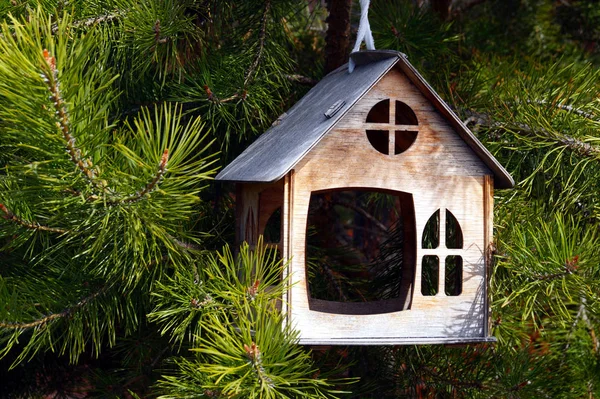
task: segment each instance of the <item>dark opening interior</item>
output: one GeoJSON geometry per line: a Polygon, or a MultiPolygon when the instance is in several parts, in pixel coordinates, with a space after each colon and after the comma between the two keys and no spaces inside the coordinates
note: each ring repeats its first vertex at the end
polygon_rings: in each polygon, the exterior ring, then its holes
{"type": "Polygon", "coordinates": [[[463,248],[463,236],[462,231],[458,222],[455,216],[448,210],[446,210],[446,247],[452,249],[459,249],[463,248]]]}
{"type": "Polygon", "coordinates": [[[439,244],[439,234],[440,230],[439,226],[440,222],[440,212],[438,209],[429,219],[424,229],[422,237],[422,248],[427,249],[433,249],[438,248],[439,244]]]}
{"type": "Polygon", "coordinates": [[[389,155],[389,131],[385,130],[367,130],[366,133],[369,141],[372,146],[378,151],[386,155],[389,155]]]}
{"type": "Polygon", "coordinates": [[[422,264],[421,292],[425,296],[434,296],[438,293],[439,279],[439,260],[438,256],[434,255],[427,255],[423,257],[422,264]]]}
{"type": "MultiPolygon", "coordinates": [[[[457,296],[462,293],[463,273],[463,260],[461,256],[457,255],[445,256],[444,263],[445,280],[444,283],[444,293],[448,296],[457,296]]],[[[421,272],[421,293],[425,296],[433,296],[438,294],[439,288],[439,280],[440,260],[438,256],[434,255],[426,255],[422,257],[421,272]]],[[[463,249],[463,234],[459,223],[455,216],[447,209],[445,211],[445,247],[449,249],[463,249]]],[[[440,247],[440,212],[439,208],[429,219],[425,226],[422,237],[422,248],[427,249],[435,249],[440,247]]]]}
{"type": "Polygon", "coordinates": [[[416,131],[395,131],[394,154],[396,155],[401,153],[405,151],[415,142],[418,132],[416,131]]]}
{"type": "Polygon", "coordinates": [[[389,123],[389,119],[390,111],[389,113],[390,100],[388,99],[379,102],[372,107],[367,116],[366,122],[371,123],[389,123]]]}
{"type": "Polygon", "coordinates": [[[395,110],[395,124],[400,125],[418,125],[418,121],[416,115],[412,109],[406,104],[400,101],[396,101],[395,104],[396,109],[395,110]]]}
{"type": "MultiPolygon", "coordinates": [[[[418,130],[395,130],[390,138],[390,130],[366,130],[367,137],[371,145],[378,151],[389,156],[391,150],[396,155],[403,153],[415,142],[418,134],[418,130]],[[390,140],[394,142],[390,151],[390,140]]],[[[366,119],[366,123],[376,123],[387,124],[389,129],[390,117],[390,99],[383,100],[374,105],[369,112],[366,119]]],[[[406,104],[399,101],[395,101],[395,118],[394,123],[397,125],[418,125],[418,120],[413,110],[406,104]]]]}
{"type": "Polygon", "coordinates": [[[279,243],[281,240],[281,207],[279,207],[271,214],[266,223],[263,234],[265,243],[279,243]]]}
{"type": "Polygon", "coordinates": [[[412,195],[400,192],[355,189],[351,190],[319,192],[311,195],[307,224],[306,247],[306,267],[310,310],[347,314],[367,314],[392,312],[410,308],[414,278],[416,243],[415,235],[414,210],[412,195]]]}
{"type": "Polygon", "coordinates": [[[459,296],[462,292],[462,256],[451,255],[446,257],[445,264],[445,294],[449,296],[459,296]]]}

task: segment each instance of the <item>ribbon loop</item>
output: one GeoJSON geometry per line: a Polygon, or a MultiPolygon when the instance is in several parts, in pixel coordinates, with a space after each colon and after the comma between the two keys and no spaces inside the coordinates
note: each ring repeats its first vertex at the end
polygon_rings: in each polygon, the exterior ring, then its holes
{"type": "MultiPolygon", "coordinates": [[[[370,0],[360,0],[361,10],[361,15],[357,37],[356,42],[352,51],[353,52],[359,51],[362,42],[364,41],[368,50],[375,50],[374,40],[372,34],[368,18],[368,12],[370,0]]],[[[349,64],[349,73],[352,73],[355,67],[354,61],[350,57],[349,64]]]]}

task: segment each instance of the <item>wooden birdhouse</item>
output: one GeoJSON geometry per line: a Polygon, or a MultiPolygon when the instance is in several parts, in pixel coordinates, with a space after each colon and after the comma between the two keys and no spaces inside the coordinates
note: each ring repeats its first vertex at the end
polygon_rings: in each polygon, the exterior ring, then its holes
{"type": "Polygon", "coordinates": [[[217,176],[216,180],[236,182],[237,239],[254,244],[266,228],[278,230],[270,235],[287,263],[291,286],[283,303],[287,319],[300,334],[300,343],[318,345],[341,344],[390,344],[489,342],[487,277],[493,228],[493,189],[513,187],[512,178],[434,91],[401,53],[390,51],[363,51],[351,54],[356,66],[351,74],[345,65],[330,73],[217,176]],[[326,264],[334,259],[326,251],[343,254],[334,262],[367,265],[347,273],[335,286],[335,277],[341,273],[326,264]],[[356,295],[335,295],[340,285],[363,282],[356,295]],[[378,218],[368,203],[365,197],[387,204],[388,213],[378,218]],[[329,230],[330,238],[319,242],[327,248],[311,254],[313,241],[329,230]],[[391,237],[377,241],[372,230],[385,231],[391,237]],[[320,295],[321,287],[330,285],[334,295],[320,295]],[[363,246],[362,254],[355,255],[351,248],[359,244],[363,246]],[[384,287],[383,292],[371,293],[368,287],[384,287]],[[323,265],[321,272],[310,269],[315,262],[323,265]],[[351,221],[355,226],[351,231],[346,227],[351,221]],[[375,274],[379,281],[370,285],[375,274]]]}

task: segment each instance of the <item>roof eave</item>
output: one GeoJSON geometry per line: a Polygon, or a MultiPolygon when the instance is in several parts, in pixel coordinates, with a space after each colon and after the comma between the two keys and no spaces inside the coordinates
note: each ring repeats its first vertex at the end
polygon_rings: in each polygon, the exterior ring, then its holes
{"type": "MultiPolygon", "coordinates": [[[[332,124],[321,132],[320,137],[316,140],[292,163],[283,169],[282,173],[268,178],[259,178],[255,175],[250,179],[230,177],[230,167],[233,162],[225,168],[219,172],[215,178],[216,181],[224,181],[238,183],[273,183],[279,181],[295,167],[321,140],[324,137],[333,129],[339,120],[345,116],[354,105],[364,97],[369,90],[381,80],[398,62],[400,58],[407,57],[402,53],[395,51],[385,51],[363,52],[355,52],[350,55],[355,61],[357,66],[392,58],[397,59],[392,63],[367,85],[361,89],[362,93],[349,103],[344,105],[344,109],[336,114],[332,118],[332,124]]],[[[333,74],[344,68],[348,68],[347,62],[329,74],[333,74]]],[[[251,147],[257,143],[256,141],[243,152],[251,151],[251,147]]],[[[270,128],[263,134],[269,134],[270,128]]]]}
{"type": "Polygon", "coordinates": [[[402,57],[397,64],[411,81],[421,92],[436,108],[451,125],[465,142],[494,174],[494,187],[497,189],[505,189],[514,187],[515,183],[512,177],[479,140],[474,135],[468,128],[448,106],[426,81],[414,67],[410,64],[406,58],[402,57]]]}

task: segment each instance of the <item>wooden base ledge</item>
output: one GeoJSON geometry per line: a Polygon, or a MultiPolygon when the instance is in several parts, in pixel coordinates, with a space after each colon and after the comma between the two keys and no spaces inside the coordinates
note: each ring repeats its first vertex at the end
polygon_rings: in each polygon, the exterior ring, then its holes
{"type": "Polygon", "coordinates": [[[448,345],[461,344],[492,343],[498,342],[495,337],[459,337],[447,338],[433,337],[429,338],[415,337],[406,337],[404,338],[320,338],[300,338],[298,343],[302,345],[317,346],[344,345],[399,345],[444,344],[448,345]]]}

